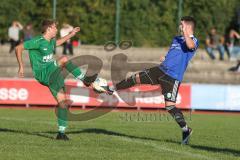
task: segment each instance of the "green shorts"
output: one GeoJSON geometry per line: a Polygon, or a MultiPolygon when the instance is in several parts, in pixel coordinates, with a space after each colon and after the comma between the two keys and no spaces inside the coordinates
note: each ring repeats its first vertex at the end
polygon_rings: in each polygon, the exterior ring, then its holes
{"type": "Polygon", "coordinates": [[[35,76],[36,80],[45,86],[47,86],[50,90],[53,96],[56,98],[57,94],[62,88],[65,93],[66,90],[64,82],[64,78],[62,74],[61,69],[59,66],[54,63],[52,63],[47,67],[45,68],[40,71],[35,71],[35,76]]]}

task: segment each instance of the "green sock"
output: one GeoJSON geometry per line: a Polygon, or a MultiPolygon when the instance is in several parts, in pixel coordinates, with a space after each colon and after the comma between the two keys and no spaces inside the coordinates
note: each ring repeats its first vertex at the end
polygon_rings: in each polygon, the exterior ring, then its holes
{"type": "Polygon", "coordinates": [[[67,108],[63,108],[59,107],[57,109],[58,118],[58,122],[59,132],[64,133],[67,126],[67,111],[68,113],[67,108]]]}
{"type": "Polygon", "coordinates": [[[71,73],[72,73],[75,78],[82,80],[84,77],[84,73],[82,73],[80,69],[79,70],[78,66],[75,65],[70,61],[65,64],[65,68],[71,73]]]}

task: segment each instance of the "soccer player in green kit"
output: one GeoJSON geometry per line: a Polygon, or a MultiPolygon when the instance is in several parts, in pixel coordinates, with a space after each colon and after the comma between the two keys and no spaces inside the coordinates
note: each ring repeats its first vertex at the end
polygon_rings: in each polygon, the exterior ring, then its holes
{"type": "Polygon", "coordinates": [[[68,59],[65,55],[58,60],[53,59],[53,53],[56,47],[61,45],[68,40],[73,37],[76,33],[80,31],[80,27],[75,28],[66,36],[56,40],[55,39],[58,30],[57,27],[57,23],[53,20],[44,20],[42,23],[42,35],[36,37],[17,46],[15,50],[17,58],[19,65],[19,69],[18,73],[19,77],[24,77],[24,68],[22,58],[22,54],[24,50],[28,50],[30,59],[31,65],[35,79],[42,84],[48,87],[56,100],[58,104],[57,110],[58,120],[58,134],[56,139],[63,140],[69,140],[65,133],[65,130],[67,126],[67,115],[69,106],[65,92],[64,78],[61,72],[63,67],[71,73],[79,80],[83,81],[86,86],[90,86],[97,78],[97,73],[91,76],[87,76],[83,74],[79,68],[70,61],[68,59]]]}

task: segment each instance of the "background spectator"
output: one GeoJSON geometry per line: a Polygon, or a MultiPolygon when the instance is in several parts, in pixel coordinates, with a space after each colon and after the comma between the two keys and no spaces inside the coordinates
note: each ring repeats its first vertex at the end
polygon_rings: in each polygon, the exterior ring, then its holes
{"type": "Polygon", "coordinates": [[[26,41],[32,39],[34,36],[34,31],[31,23],[30,23],[26,25],[26,28],[25,26],[23,32],[24,36],[24,41],[26,41]]]}
{"type": "MultiPolygon", "coordinates": [[[[64,23],[62,29],[60,31],[60,36],[63,37],[67,35],[73,30],[73,26],[72,26],[68,24],[64,23]]],[[[63,54],[65,55],[67,54],[67,50],[69,50],[70,55],[73,55],[73,47],[71,41],[72,40],[69,40],[63,44],[63,54]]]]}
{"type": "Polygon", "coordinates": [[[211,59],[214,60],[215,58],[213,51],[216,50],[218,50],[220,55],[220,60],[224,60],[224,51],[225,53],[224,44],[224,37],[218,34],[216,28],[212,28],[209,34],[206,39],[206,50],[211,59]]]}
{"type": "Polygon", "coordinates": [[[24,29],[23,28],[23,26],[17,21],[13,21],[12,24],[11,28],[10,26],[8,30],[8,35],[10,42],[10,48],[9,53],[13,53],[12,52],[16,46],[20,43],[20,38],[18,37],[20,37],[19,33],[20,35],[20,30],[24,29]]]}

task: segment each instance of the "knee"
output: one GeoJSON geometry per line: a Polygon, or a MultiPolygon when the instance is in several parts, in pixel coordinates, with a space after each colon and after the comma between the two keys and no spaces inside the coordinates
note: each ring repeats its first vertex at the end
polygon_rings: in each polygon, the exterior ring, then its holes
{"type": "Polygon", "coordinates": [[[168,111],[170,105],[170,109],[172,105],[173,106],[174,106],[175,108],[176,104],[177,103],[169,101],[165,100],[165,106],[168,111]]]}
{"type": "Polygon", "coordinates": [[[58,102],[58,107],[62,108],[63,109],[70,109],[68,108],[72,105],[73,101],[66,99],[65,100],[58,102]]]}
{"type": "Polygon", "coordinates": [[[212,49],[209,47],[207,47],[206,50],[208,54],[211,54],[212,53],[212,49]]]}
{"type": "Polygon", "coordinates": [[[136,78],[136,82],[139,84],[153,84],[153,82],[148,73],[147,72],[149,71],[142,71],[144,72],[139,72],[141,73],[137,74],[136,78]]]}
{"type": "Polygon", "coordinates": [[[60,64],[64,64],[67,63],[68,59],[68,57],[66,56],[62,56],[60,59],[60,64]]]}
{"type": "Polygon", "coordinates": [[[58,103],[59,104],[65,102],[67,99],[65,92],[61,89],[62,90],[57,91],[56,97],[55,98],[58,103]]]}
{"type": "Polygon", "coordinates": [[[141,82],[139,74],[136,74],[135,76],[136,84],[141,84],[141,82]]]}
{"type": "Polygon", "coordinates": [[[67,106],[64,102],[60,102],[59,104],[58,102],[58,107],[63,109],[67,108],[67,106]]]}

